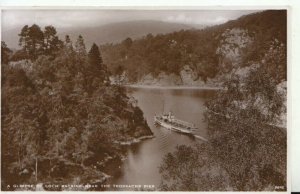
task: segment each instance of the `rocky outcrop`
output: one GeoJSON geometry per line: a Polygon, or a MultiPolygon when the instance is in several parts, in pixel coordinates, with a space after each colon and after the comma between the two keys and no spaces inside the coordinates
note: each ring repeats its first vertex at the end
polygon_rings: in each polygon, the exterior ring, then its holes
{"type": "Polygon", "coordinates": [[[159,75],[155,77],[151,73],[144,76],[136,83],[133,83],[137,85],[156,86],[199,86],[199,87],[203,86],[216,87],[220,86],[219,82],[220,76],[216,76],[218,77],[211,79],[209,77],[205,83],[198,74],[197,71],[193,70],[189,65],[185,65],[180,72],[180,74],[178,75],[171,73],[173,74],[167,74],[164,72],[159,73],[159,75]]]}
{"type": "Polygon", "coordinates": [[[256,69],[261,65],[257,64],[252,64],[252,65],[244,67],[237,67],[237,68],[233,70],[233,73],[239,77],[241,79],[243,79],[247,77],[251,71],[255,70],[256,69]]]}
{"type": "MultiPolygon", "coordinates": [[[[253,38],[251,38],[247,30],[242,29],[238,28],[232,28],[224,31],[219,37],[220,40],[218,48],[216,50],[216,56],[219,60],[220,73],[213,78],[207,78],[206,82],[202,80],[202,79],[197,70],[193,69],[191,65],[184,65],[179,72],[179,76],[173,73],[169,74],[161,72],[156,76],[150,73],[145,75],[138,81],[134,84],[140,85],[163,86],[188,86],[211,87],[218,87],[222,85],[223,81],[227,79],[233,73],[231,72],[237,71],[243,74],[243,71],[248,71],[249,69],[240,68],[240,64],[242,56],[243,51],[247,46],[253,42],[253,38]]],[[[131,83],[126,82],[126,73],[123,73],[120,79],[124,84],[133,84],[131,83]]],[[[112,83],[115,83],[116,77],[112,79],[112,83]]]]}
{"type": "Polygon", "coordinates": [[[198,73],[191,68],[191,67],[187,65],[186,64],[180,72],[180,75],[182,82],[183,85],[191,85],[193,86],[198,85],[202,85],[206,84],[200,79],[199,78],[198,73]]]}
{"type": "Polygon", "coordinates": [[[232,70],[230,69],[237,67],[241,61],[243,49],[245,49],[249,44],[253,42],[253,38],[250,37],[248,31],[243,29],[237,28],[231,28],[233,29],[228,29],[220,35],[220,41],[219,46],[216,51],[216,53],[219,57],[219,64],[223,72],[228,72],[232,70]]]}
{"type": "MultiPolygon", "coordinates": [[[[276,85],[276,90],[279,95],[283,100],[282,102],[283,104],[282,108],[281,108],[278,116],[275,116],[269,125],[271,125],[282,128],[286,128],[287,124],[286,112],[287,108],[287,83],[286,81],[282,81],[276,85]]],[[[238,67],[232,71],[230,75],[232,76],[236,76],[241,81],[240,84],[242,87],[245,83],[245,80],[249,75],[252,71],[257,71],[257,69],[261,67],[260,66],[265,64],[252,64],[252,65],[245,67],[238,67]]],[[[254,106],[264,115],[269,115],[272,111],[268,105],[268,103],[264,97],[259,93],[258,92],[255,96],[256,101],[255,99],[254,106]]],[[[235,105],[243,109],[245,109],[250,105],[252,105],[253,101],[252,102],[252,97],[249,97],[249,99],[242,101],[235,101],[235,105]]]]}
{"type": "MultiPolygon", "coordinates": [[[[183,86],[206,87],[221,87],[225,80],[230,79],[234,74],[242,79],[246,77],[250,72],[258,67],[260,63],[264,64],[265,60],[252,65],[246,64],[242,64],[242,59],[254,41],[253,35],[245,29],[239,28],[228,28],[217,36],[216,35],[216,40],[218,40],[218,46],[215,52],[215,57],[218,58],[218,67],[219,71],[214,78],[208,78],[204,81],[198,71],[193,65],[187,64],[182,66],[178,74],[161,72],[157,75],[150,73],[146,74],[135,83],[128,83],[127,73],[125,72],[118,78],[122,84],[131,84],[141,86],[183,86]]],[[[284,44],[275,39],[271,45],[270,49],[264,58],[273,58],[283,53],[285,48],[284,44]]],[[[111,78],[111,83],[117,83],[117,77],[115,76],[111,78]]],[[[278,66],[279,71],[284,72],[284,66],[278,66]]]]}

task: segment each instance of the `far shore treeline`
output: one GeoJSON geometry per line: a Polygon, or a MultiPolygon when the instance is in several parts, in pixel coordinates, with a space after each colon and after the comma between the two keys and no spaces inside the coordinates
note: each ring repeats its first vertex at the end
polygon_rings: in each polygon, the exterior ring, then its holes
{"type": "MultiPolygon", "coordinates": [[[[236,38],[228,49],[238,49],[247,37],[253,41],[247,46],[241,49],[242,55],[238,65],[244,67],[248,66],[254,62],[261,60],[268,50],[268,45],[276,38],[280,42],[286,42],[286,11],[282,10],[268,10],[243,16],[237,19],[222,24],[200,29],[182,30],[166,34],[160,34],[156,35],[148,34],[141,38],[133,40],[128,38],[117,44],[109,44],[101,45],[101,49],[103,54],[103,58],[112,74],[117,75],[122,71],[126,71],[129,83],[134,83],[139,81],[149,73],[155,78],[159,77],[159,73],[163,72],[168,75],[179,75],[181,70],[186,66],[190,67],[195,75],[194,80],[201,80],[205,82],[209,79],[213,79],[219,75],[232,70],[234,67],[231,60],[222,53],[217,51],[220,46],[220,42],[233,41],[232,39],[236,38]],[[242,29],[241,37],[235,37],[233,33],[231,39],[224,40],[224,33],[228,29],[242,29]]],[[[272,70],[274,74],[278,74],[281,78],[285,78],[286,66],[280,66],[276,69],[272,70]]]]}

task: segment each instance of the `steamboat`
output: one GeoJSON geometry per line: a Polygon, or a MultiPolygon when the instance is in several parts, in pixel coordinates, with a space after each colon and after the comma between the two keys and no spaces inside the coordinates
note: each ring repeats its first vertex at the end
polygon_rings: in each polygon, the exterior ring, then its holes
{"type": "Polygon", "coordinates": [[[177,119],[170,111],[169,113],[160,115],[155,115],[154,118],[154,122],[159,125],[167,129],[182,133],[189,134],[193,134],[193,133],[197,128],[194,124],[184,121],[177,119]]]}

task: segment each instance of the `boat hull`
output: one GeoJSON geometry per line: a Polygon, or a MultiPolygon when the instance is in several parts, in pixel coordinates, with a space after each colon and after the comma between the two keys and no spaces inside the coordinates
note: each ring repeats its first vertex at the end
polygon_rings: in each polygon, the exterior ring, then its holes
{"type": "Polygon", "coordinates": [[[192,134],[193,133],[193,129],[187,129],[173,125],[170,123],[164,122],[163,120],[156,117],[154,117],[154,122],[159,125],[169,130],[175,131],[176,132],[188,134],[192,134]]]}

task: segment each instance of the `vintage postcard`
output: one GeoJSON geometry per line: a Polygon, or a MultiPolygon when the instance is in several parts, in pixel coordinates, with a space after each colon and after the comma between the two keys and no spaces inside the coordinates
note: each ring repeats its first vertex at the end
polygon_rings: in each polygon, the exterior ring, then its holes
{"type": "Polygon", "coordinates": [[[288,37],[287,30],[288,12],[287,8],[227,9],[86,9],[13,9],[2,9],[1,18],[1,191],[287,191],[287,59],[288,37]]]}

